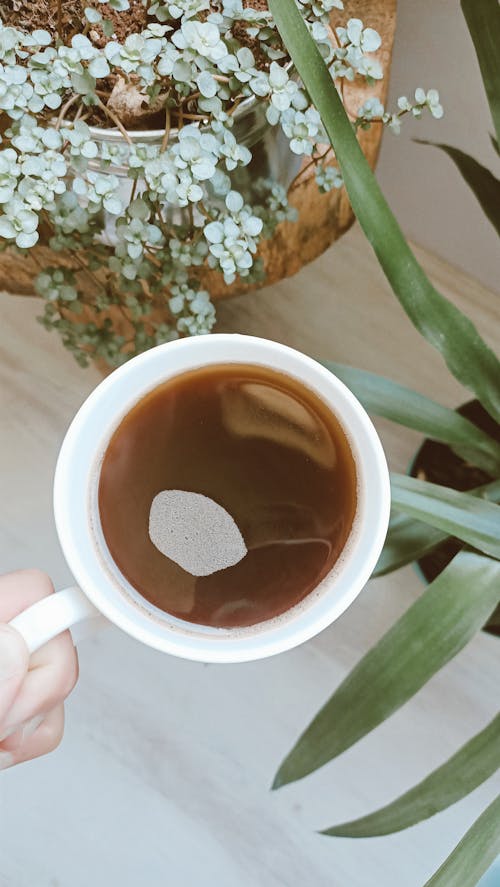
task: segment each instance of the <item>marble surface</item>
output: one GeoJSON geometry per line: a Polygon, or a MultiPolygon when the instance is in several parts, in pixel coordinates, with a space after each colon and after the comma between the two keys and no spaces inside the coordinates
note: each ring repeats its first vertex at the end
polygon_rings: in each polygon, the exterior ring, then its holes
{"type": "MultiPolygon", "coordinates": [[[[162,656],[110,628],[80,645],[81,680],[67,705],[67,731],[60,749],[52,756],[0,774],[0,886],[14,887],[304,887],[420,887],[500,787],[497,776],[442,815],[398,835],[355,842],[318,836],[317,829],[365,812],[393,798],[441,762],[494,715],[498,694],[499,642],[487,635],[479,636],[402,710],[352,749],[308,779],[273,794],[269,790],[274,771],[302,728],[358,658],[417,596],[421,587],[411,568],[370,583],[349,611],[322,635],[300,648],[264,662],[233,666],[205,666],[162,656]]],[[[353,230],[325,256],[290,281],[219,307],[219,330],[263,334],[315,354],[382,372],[454,406],[466,397],[443,368],[441,360],[415,333],[388,288],[360,231],[353,230]]],[[[72,415],[98,380],[96,371],[81,371],[56,340],[34,322],[40,305],[33,298],[0,297],[0,434],[1,460],[0,562],[2,571],[33,564],[50,572],[57,587],[71,581],[56,538],[51,509],[52,475],[58,448],[72,415]]],[[[496,296],[433,257],[418,252],[439,286],[473,315],[483,335],[498,346],[500,305],[496,296]]],[[[378,422],[392,468],[403,470],[418,440],[418,435],[378,422]]]]}

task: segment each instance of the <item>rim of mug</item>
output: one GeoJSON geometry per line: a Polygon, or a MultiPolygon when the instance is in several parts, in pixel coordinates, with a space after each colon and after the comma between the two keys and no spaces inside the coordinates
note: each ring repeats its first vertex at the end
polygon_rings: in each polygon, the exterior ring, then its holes
{"type": "Polygon", "coordinates": [[[377,433],[365,410],[349,389],[335,375],[311,358],[292,348],[263,338],[229,333],[187,338],[157,346],[127,362],[102,381],[83,403],[69,426],[58,457],[54,481],[54,512],[57,531],[63,552],[76,581],[93,604],[113,623],[130,635],[156,649],[187,659],[215,663],[243,662],[267,657],[291,649],[316,635],[339,617],[360,593],[375,567],[386,535],[390,509],[390,483],[385,455],[377,433]],[[194,369],[219,363],[263,365],[292,376],[316,393],[336,415],[350,442],[362,487],[358,491],[356,526],[344,549],[345,557],[305,599],[281,617],[245,629],[205,629],[162,613],[142,599],[138,592],[135,599],[114,580],[101,552],[89,510],[90,492],[99,454],[103,454],[111,436],[123,418],[142,397],[166,380],[194,369]],[[124,386],[128,394],[119,397],[116,405],[112,395],[124,386]],[[223,357],[224,350],[241,353],[239,358],[223,357]],[[97,433],[91,427],[99,419],[104,420],[97,433]],[[332,403],[333,393],[339,398],[338,411],[332,403]],[[304,379],[298,369],[306,371],[304,379]]]}

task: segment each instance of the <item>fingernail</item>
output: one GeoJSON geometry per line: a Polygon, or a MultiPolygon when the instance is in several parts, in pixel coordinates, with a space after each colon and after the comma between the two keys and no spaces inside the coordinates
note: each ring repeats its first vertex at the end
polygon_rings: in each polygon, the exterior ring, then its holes
{"type": "Polygon", "coordinates": [[[10,752],[6,751],[0,750],[0,771],[7,769],[13,765],[14,761],[14,756],[10,752]]]}
{"type": "Polygon", "coordinates": [[[24,671],[26,666],[26,646],[20,634],[14,629],[7,625],[0,625],[0,683],[8,680],[24,671]]]}

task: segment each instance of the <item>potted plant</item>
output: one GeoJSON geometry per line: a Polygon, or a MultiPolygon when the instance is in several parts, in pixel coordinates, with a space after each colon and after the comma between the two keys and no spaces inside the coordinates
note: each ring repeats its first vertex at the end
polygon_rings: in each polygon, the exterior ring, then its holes
{"type": "MultiPolygon", "coordinates": [[[[462,491],[469,491],[493,482],[494,478],[487,470],[474,464],[474,460],[461,457],[447,445],[428,438],[417,451],[409,472],[414,476],[462,491]]],[[[422,144],[437,147],[448,155],[475,196],[485,215],[500,236],[500,181],[491,170],[478,162],[474,157],[451,145],[418,140],[422,144]]],[[[438,576],[459,550],[461,541],[448,537],[428,550],[422,551],[416,562],[419,574],[424,581],[429,582],[438,576]]],[[[493,44],[498,33],[500,18],[492,7],[485,6],[473,15],[469,15],[467,21],[472,38],[480,44],[490,34],[493,44]]],[[[488,434],[492,438],[500,443],[500,426],[482,406],[478,400],[471,400],[458,408],[458,412],[488,434]]],[[[494,78],[490,76],[490,66],[495,54],[494,48],[492,53],[478,52],[478,58],[485,84],[494,107],[500,99],[499,87],[494,78]]],[[[498,607],[485,627],[491,633],[500,635],[500,607],[498,607]]],[[[491,142],[494,152],[499,153],[497,139],[492,137],[491,142]]],[[[464,10],[468,14],[467,5],[464,10]]]]}
{"type": "MultiPolygon", "coordinates": [[[[496,489],[494,464],[479,466],[473,458],[459,455],[447,444],[427,438],[419,448],[412,461],[409,472],[412,476],[460,491],[469,492],[491,498],[491,493],[496,489]]],[[[441,539],[435,538],[415,553],[415,566],[418,576],[426,583],[433,581],[447,566],[462,547],[461,541],[451,536],[443,535],[441,539]]],[[[478,400],[470,400],[458,408],[457,412],[495,441],[500,444],[500,426],[481,405],[478,400]]],[[[500,607],[499,605],[483,628],[491,634],[500,635],[500,607]]]]}
{"type": "MultiPolygon", "coordinates": [[[[329,364],[372,412],[424,433],[428,438],[448,445],[457,456],[484,473],[488,482],[466,493],[406,475],[392,475],[392,521],[376,574],[386,573],[423,556],[451,537],[459,541],[458,551],[414,603],[347,676],[313,720],[279,768],[274,784],[275,789],[312,773],[353,745],[405,703],[489,621],[500,601],[500,447],[496,432],[500,418],[500,363],[467,317],[435,290],[412,253],[355,141],[353,130],[293,0],[270,0],[270,5],[283,38],[328,133],[356,215],[375,252],[396,296],[419,331],[442,355],[455,378],[473,392],[492,422],[484,429],[464,416],[392,381],[356,369],[329,364]]],[[[423,780],[392,803],[360,819],[324,829],[328,836],[363,837],[393,833],[435,814],[464,797],[500,767],[500,714],[484,729],[423,780]]],[[[500,851],[500,797],[496,798],[475,822],[442,866],[427,883],[427,887],[473,887],[500,851]]],[[[500,134],[500,71],[494,35],[500,34],[500,10],[495,0],[462,0],[462,7],[475,44],[484,78],[497,138],[500,134]]]]}
{"type": "MultiPolygon", "coordinates": [[[[0,151],[0,276],[4,285],[21,293],[35,289],[45,300],[42,324],[57,331],[82,366],[94,357],[114,367],[142,349],[180,335],[208,332],[216,319],[212,299],[293,273],[350,224],[351,213],[338,170],[317,112],[304,91],[266,3],[242,4],[241,0],[77,0],[50,0],[21,6],[13,0],[1,0],[0,5],[0,109],[2,113],[2,147],[0,151]]],[[[368,157],[374,164],[381,128],[368,129],[386,91],[382,75],[390,60],[395,0],[381,0],[371,5],[368,27],[355,15],[361,0],[347,3],[344,13],[342,0],[304,0],[302,7],[307,26],[346,103],[368,157]]],[[[401,112],[429,110],[439,115],[438,97],[424,93],[401,112]]],[[[399,116],[386,113],[384,122],[394,128],[399,116]]]]}

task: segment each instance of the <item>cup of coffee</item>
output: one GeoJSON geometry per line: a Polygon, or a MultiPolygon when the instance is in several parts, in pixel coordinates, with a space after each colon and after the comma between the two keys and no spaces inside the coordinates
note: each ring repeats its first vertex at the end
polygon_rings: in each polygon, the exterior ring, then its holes
{"type": "Polygon", "coordinates": [[[16,617],[12,623],[24,636],[31,652],[75,623],[103,617],[151,647],[183,658],[224,664],[259,659],[290,649],[314,636],[341,615],[365,585],[379,557],[389,520],[390,494],[388,470],[380,440],[364,409],[344,384],[317,362],[290,348],[264,339],[232,334],[215,334],[163,344],[129,361],[100,383],[81,407],[67,432],[58,459],[54,484],[54,507],[57,530],[64,555],[78,585],[45,598],[16,617]]]}

